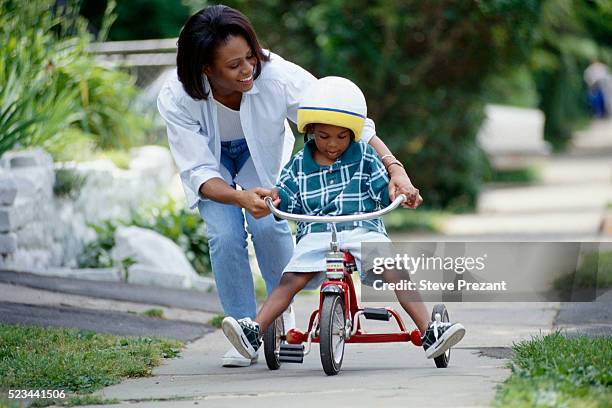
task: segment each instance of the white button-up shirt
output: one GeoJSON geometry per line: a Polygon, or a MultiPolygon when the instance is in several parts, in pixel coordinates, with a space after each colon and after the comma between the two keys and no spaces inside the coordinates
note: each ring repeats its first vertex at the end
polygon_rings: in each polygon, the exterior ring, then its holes
{"type": "MultiPolygon", "coordinates": [[[[205,87],[209,92],[208,100],[194,100],[184,90],[175,71],[162,87],[157,100],[158,109],[166,124],[170,149],[179,171],[189,207],[194,208],[202,197],[198,194],[201,185],[212,178],[221,178],[231,185],[235,183],[246,189],[259,186],[270,188],[275,185],[281,169],[290,159],[295,139],[287,119],[297,123],[297,110],[301,94],[316,78],[299,66],[283,59],[278,55],[270,53],[271,61],[262,63],[261,75],[255,80],[251,89],[243,94],[240,107],[240,120],[254,166],[245,165],[239,172],[234,180],[228,180],[228,172],[221,171],[221,141],[217,119],[217,109],[207,78],[203,75],[205,87]]],[[[367,118],[361,138],[367,142],[375,135],[375,124],[367,118]]]]}

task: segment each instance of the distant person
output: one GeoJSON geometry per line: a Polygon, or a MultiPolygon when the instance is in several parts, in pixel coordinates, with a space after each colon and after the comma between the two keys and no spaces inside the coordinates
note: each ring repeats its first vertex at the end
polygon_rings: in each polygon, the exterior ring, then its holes
{"type": "MultiPolygon", "coordinates": [[[[269,293],[277,286],[283,270],[293,255],[294,245],[291,231],[286,221],[275,221],[264,201],[264,197],[269,196],[282,168],[290,158],[295,139],[287,121],[297,122],[298,97],[317,79],[304,69],[261,47],[251,23],[241,12],[226,6],[216,5],[204,8],[188,18],[178,37],[177,70],[163,86],[158,97],[158,109],[166,124],[170,149],[180,174],[189,207],[198,209],[206,224],[210,250],[210,257],[218,293],[225,315],[238,319],[256,316],[256,302],[247,246],[247,235],[251,235],[258,264],[269,293]]],[[[366,117],[361,139],[376,151],[390,175],[389,195],[392,200],[400,193],[409,197],[406,206],[418,206],[419,192],[412,184],[404,168],[376,134],[374,122],[366,117]]],[[[232,347],[222,359],[223,366],[248,366],[256,361],[256,356],[245,358],[232,347]]]]}
{"type": "Polygon", "coordinates": [[[584,73],[584,79],[588,87],[589,104],[593,115],[597,118],[603,118],[612,114],[612,77],[608,67],[604,64],[597,60],[593,60],[591,64],[586,69],[584,73]]]}

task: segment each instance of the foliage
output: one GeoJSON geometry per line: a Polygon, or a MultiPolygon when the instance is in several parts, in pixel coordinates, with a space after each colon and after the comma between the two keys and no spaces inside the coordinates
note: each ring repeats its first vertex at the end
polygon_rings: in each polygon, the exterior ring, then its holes
{"type": "Polygon", "coordinates": [[[53,144],[63,144],[63,136],[76,128],[93,139],[95,144],[102,147],[125,147],[137,142],[149,125],[149,119],[132,111],[136,90],[133,79],[126,73],[100,65],[86,50],[91,39],[86,30],[86,21],[77,15],[74,1],[67,1],[68,6],[60,7],[53,0],[34,0],[25,5],[13,0],[0,0],[0,82],[2,86],[0,90],[0,154],[17,145],[24,146],[39,145],[54,151],[53,144]]]}
{"type": "Polygon", "coordinates": [[[540,175],[538,169],[531,167],[504,170],[500,170],[490,167],[489,171],[485,175],[485,181],[492,183],[515,183],[532,184],[536,182],[540,179],[540,175]]]}
{"type": "Polygon", "coordinates": [[[546,114],[545,137],[557,150],[563,149],[569,140],[573,131],[588,118],[587,93],[586,86],[582,78],[583,72],[592,59],[600,58],[612,64],[612,19],[605,19],[606,14],[611,16],[610,7],[605,5],[606,1],[562,0],[548,0],[543,2],[541,18],[538,25],[535,48],[529,62],[529,66],[535,80],[540,100],[540,109],[546,114]]]}
{"type": "Polygon", "coordinates": [[[606,252],[589,253],[585,254],[580,265],[575,272],[561,277],[554,282],[555,289],[560,290],[562,297],[568,297],[573,290],[588,289],[607,289],[612,288],[612,251],[604,251],[606,252]]]}
{"type": "Polygon", "coordinates": [[[136,212],[132,215],[131,225],[151,229],[172,240],[181,248],[192,265],[198,274],[203,275],[207,275],[211,273],[211,269],[208,241],[205,224],[197,213],[188,210],[180,203],[178,203],[169,198],[161,207],[156,207],[145,208],[140,211],[136,212]]]}
{"type": "Polygon", "coordinates": [[[445,213],[435,210],[417,209],[419,210],[403,210],[395,211],[383,217],[387,231],[391,231],[400,232],[404,231],[409,232],[440,232],[441,226],[445,213]]]}
{"type": "Polygon", "coordinates": [[[558,332],[546,336],[534,338],[528,341],[523,341],[513,346],[514,355],[510,365],[512,374],[498,390],[494,406],[509,407],[609,407],[612,403],[612,394],[609,389],[612,384],[612,372],[609,365],[612,360],[612,338],[608,337],[587,338],[583,337],[569,338],[558,332]]]}
{"type": "Polygon", "coordinates": [[[54,195],[57,197],[68,197],[72,199],[76,199],[87,180],[87,176],[75,169],[71,168],[63,168],[55,169],[55,182],[53,188],[54,195]]]}
{"type": "Polygon", "coordinates": [[[222,322],[225,317],[225,315],[221,314],[217,314],[211,318],[209,322],[210,325],[216,328],[221,328],[222,326],[222,322]]]}
{"type": "Polygon", "coordinates": [[[95,230],[97,238],[86,245],[79,259],[79,267],[110,267],[115,265],[111,252],[115,244],[114,234],[118,226],[124,225],[128,226],[132,225],[153,230],[175,242],[183,251],[196,272],[201,275],[209,275],[211,271],[210,257],[205,225],[198,214],[189,211],[174,201],[170,199],[160,207],[153,206],[133,212],[130,219],[117,221],[108,220],[96,225],[90,225],[95,230]]]}
{"type": "Polygon", "coordinates": [[[111,252],[115,244],[114,234],[118,224],[112,221],[108,220],[96,225],[90,225],[94,230],[96,234],[96,239],[87,243],[78,258],[78,263],[80,268],[108,268],[116,265],[115,264],[111,252]]]}
{"type": "MultiPolygon", "coordinates": [[[[473,206],[483,176],[485,157],[476,144],[475,135],[483,119],[483,90],[486,77],[526,60],[529,53],[534,27],[539,15],[539,2],[535,0],[505,0],[481,2],[460,2],[447,0],[435,2],[407,1],[402,2],[349,0],[281,2],[270,0],[254,3],[243,0],[225,2],[249,16],[265,46],[308,69],[317,76],[336,75],[349,77],[363,89],[369,103],[368,115],[374,119],[381,137],[405,164],[416,186],[423,190],[427,205],[437,207],[464,208],[473,206]]],[[[193,2],[196,8],[201,8],[201,2],[193,2]]]]}
{"type": "Polygon", "coordinates": [[[65,390],[68,395],[75,393],[88,393],[119,382],[126,377],[140,377],[150,375],[153,367],[159,364],[161,358],[173,358],[179,355],[182,343],[178,341],[144,337],[120,337],[83,330],[0,324],[0,390],[15,389],[50,389],[65,390]]]}
{"type": "Polygon", "coordinates": [[[149,309],[143,312],[142,315],[149,317],[157,318],[162,319],[164,318],[164,313],[162,309],[156,308],[151,308],[153,309],[149,309]]]}
{"type": "MultiPolygon", "coordinates": [[[[148,39],[169,38],[176,37],[181,28],[189,16],[189,8],[183,5],[182,0],[132,0],[118,2],[115,10],[117,17],[110,28],[108,36],[109,40],[115,41],[148,39]]],[[[83,0],[81,4],[81,14],[90,20],[90,29],[97,30],[102,24],[106,1],[92,0],[83,0]]]]}

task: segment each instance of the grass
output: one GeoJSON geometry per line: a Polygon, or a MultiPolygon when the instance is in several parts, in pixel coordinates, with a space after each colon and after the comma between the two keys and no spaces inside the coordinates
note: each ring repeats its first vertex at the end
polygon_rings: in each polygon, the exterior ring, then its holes
{"type": "Polygon", "coordinates": [[[222,322],[225,317],[226,316],[222,314],[218,314],[214,316],[214,317],[210,319],[209,324],[214,327],[217,328],[221,328],[222,322]]]}
{"type": "Polygon", "coordinates": [[[442,211],[422,209],[412,210],[398,209],[383,217],[384,223],[388,231],[424,232],[439,232],[441,229],[441,225],[444,218],[447,213],[442,211]]]}
{"type": "Polygon", "coordinates": [[[608,336],[591,338],[582,336],[569,338],[558,332],[546,336],[533,338],[513,345],[514,355],[510,365],[513,374],[498,388],[494,406],[501,407],[612,407],[612,365],[612,338],[608,336]]]}
{"type": "Polygon", "coordinates": [[[142,312],[142,315],[149,317],[164,319],[164,313],[162,309],[156,308],[152,308],[142,312]]]}
{"type": "Polygon", "coordinates": [[[580,289],[601,288],[612,288],[612,251],[586,254],[576,272],[561,277],[555,281],[553,285],[556,290],[560,291],[562,295],[566,296],[570,294],[572,290],[580,289]]]}
{"type": "Polygon", "coordinates": [[[532,167],[526,168],[504,170],[492,169],[490,173],[486,177],[485,181],[493,183],[534,183],[540,179],[540,175],[538,170],[532,167]]]}
{"type": "Polygon", "coordinates": [[[82,330],[58,328],[45,328],[29,326],[0,324],[0,394],[6,394],[8,389],[48,389],[65,390],[68,399],[61,400],[37,400],[38,407],[56,404],[77,405],[87,398],[98,398],[87,394],[104,387],[118,383],[125,378],[150,376],[153,368],[160,363],[161,358],[173,358],[179,355],[183,343],[178,341],[144,337],[121,337],[82,330]]]}

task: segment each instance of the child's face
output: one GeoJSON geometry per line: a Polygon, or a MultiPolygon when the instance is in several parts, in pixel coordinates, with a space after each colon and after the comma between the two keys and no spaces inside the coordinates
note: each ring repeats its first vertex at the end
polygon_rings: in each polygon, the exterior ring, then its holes
{"type": "Polygon", "coordinates": [[[330,160],[335,161],[341,156],[348,147],[351,141],[352,132],[347,128],[333,125],[323,124],[314,124],[312,130],[314,136],[317,149],[323,156],[330,160]]]}

